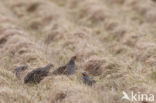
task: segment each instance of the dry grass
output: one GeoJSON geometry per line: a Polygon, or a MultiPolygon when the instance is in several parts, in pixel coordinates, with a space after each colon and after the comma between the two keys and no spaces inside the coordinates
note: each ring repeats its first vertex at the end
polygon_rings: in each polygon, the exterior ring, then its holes
{"type": "Polygon", "coordinates": [[[121,100],[123,90],[128,92],[132,91],[146,93],[152,93],[156,95],[155,83],[156,79],[156,25],[156,4],[154,0],[43,0],[0,0],[0,63],[1,61],[0,70],[0,103],[129,103],[131,102],[121,100]],[[36,67],[44,66],[48,63],[53,63],[55,67],[54,66],[53,70],[59,66],[67,62],[71,56],[76,55],[78,58],[76,62],[77,66],[77,70],[75,75],[68,77],[62,75],[58,76],[50,75],[37,85],[27,85],[23,84],[23,79],[18,80],[12,72],[16,66],[25,64],[29,65],[30,69],[22,74],[22,79],[26,73],[36,67]],[[82,71],[86,71],[98,82],[92,87],[83,84],[80,76],[82,71]]]}

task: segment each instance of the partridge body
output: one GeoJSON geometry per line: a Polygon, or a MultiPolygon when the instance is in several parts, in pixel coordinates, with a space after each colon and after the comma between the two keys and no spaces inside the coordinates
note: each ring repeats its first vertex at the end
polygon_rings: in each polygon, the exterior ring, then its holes
{"type": "Polygon", "coordinates": [[[22,72],[24,71],[29,68],[28,67],[27,65],[22,65],[24,66],[19,66],[15,68],[17,69],[14,69],[13,74],[14,72],[16,76],[19,80],[20,78],[21,71],[22,72]]]}
{"type": "Polygon", "coordinates": [[[50,68],[54,66],[52,64],[48,64],[48,65],[42,68],[37,68],[33,70],[26,75],[24,79],[24,83],[38,83],[47,76],[48,76],[49,70],[52,69],[50,68]]]}
{"type": "Polygon", "coordinates": [[[76,57],[77,56],[73,56],[66,65],[64,65],[53,71],[53,74],[59,75],[57,74],[71,75],[75,73],[76,67],[75,61],[76,57]]]}
{"type": "Polygon", "coordinates": [[[83,82],[88,85],[91,86],[95,83],[96,83],[96,81],[90,78],[86,72],[83,72],[82,75],[83,82]]]}

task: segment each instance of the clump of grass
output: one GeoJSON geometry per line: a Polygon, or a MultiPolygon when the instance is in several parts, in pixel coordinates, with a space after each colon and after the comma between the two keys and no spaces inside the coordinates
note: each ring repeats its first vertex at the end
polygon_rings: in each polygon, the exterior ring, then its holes
{"type": "Polygon", "coordinates": [[[87,71],[91,74],[96,76],[101,74],[103,70],[102,66],[105,61],[101,60],[92,59],[88,61],[85,66],[85,70],[87,71]]]}
{"type": "Polygon", "coordinates": [[[33,12],[39,7],[40,3],[34,3],[30,5],[27,9],[28,12],[33,12]]]}
{"type": "Polygon", "coordinates": [[[156,72],[152,72],[152,76],[153,80],[155,80],[156,82],[156,72]]]}

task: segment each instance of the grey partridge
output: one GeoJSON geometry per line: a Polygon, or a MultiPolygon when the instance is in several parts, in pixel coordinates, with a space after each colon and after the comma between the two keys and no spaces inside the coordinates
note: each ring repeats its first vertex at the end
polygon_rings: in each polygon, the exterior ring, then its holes
{"type": "Polygon", "coordinates": [[[95,83],[96,83],[96,81],[90,78],[86,72],[83,72],[82,75],[83,82],[88,85],[91,86],[95,83]]]}
{"type": "Polygon", "coordinates": [[[19,80],[20,78],[21,71],[22,72],[24,71],[29,68],[28,67],[27,65],[22,65],[24,66],[19,66],[14,69],[13,74],[14,72],[16,76],[19,80]]]}
{"type": "Polygon", "coordinates": [[[68,63],[64,65],[53,71],[53,74],[59,75],[57,74],[71,75],[75,73],[76,68],[75,59],[76,61],[76,56],[73,56],[69,61],[68,63]]]}
{"type": "Polygon", "coordinates": [[[26,75],[24,79],[24,83],[38,83],[47,76],[48,76],[49,71],[51,68],[52,66],[53,68],[53,64],[48,64],[47,66],[43,67],[37,68],[33,70],[26,75]]]}

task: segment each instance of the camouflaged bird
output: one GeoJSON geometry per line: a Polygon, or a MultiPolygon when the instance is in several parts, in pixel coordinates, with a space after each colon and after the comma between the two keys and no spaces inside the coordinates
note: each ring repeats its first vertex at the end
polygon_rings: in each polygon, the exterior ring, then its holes
{"type": "Polygon", "coordinates": [[[76,61],[76,56],[73,56],[69,61],[68,63],[64,65],[53,71],[53,74],[59,75],[57,74],[71,75],[75,73],[76,68],[75,59],[76,61]]]}
{"type": "Polygon", "coordinates": [[[88,85],[91,86],[95,83],[96,83],[96,81],[90,78],[86,72],[83,72],[82,75],[83,82],[88,85]]]}
{"type": "Polygon", "coordinates": [[[25,71],[27,68],[28,70],[28,66],[26,65],[22,65],[24,66],[19,66],[15,68],[17,69],[14,69],[13,74],[14,72],[16,76],[18,79],[22,79],[20,78],[21,76],[21,72],[25,71]]]}
{"type": "Polygon", "coordinates": [[[52,66],[53,68],[53,64],[49,64],[46,66],[41,68],[37,68],[33,70],[26,75],[24,79],[24,81],[25,85],[27,83],[40,83],[40,81],[46,77],[47,76],[48,76],[49,71],[51,68],[52,66]]]}

